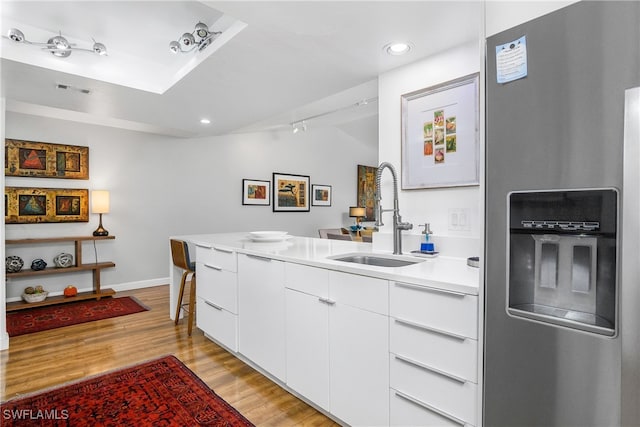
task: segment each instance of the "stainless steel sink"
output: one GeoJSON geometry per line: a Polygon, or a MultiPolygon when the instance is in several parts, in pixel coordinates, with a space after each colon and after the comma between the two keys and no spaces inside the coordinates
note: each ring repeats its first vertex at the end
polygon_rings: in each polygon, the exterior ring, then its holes
{"type": "Polygon", "coordinates": [[[339,261],[360,264],[383,267],[401,267],[415,264],[425,261],[410,257],[405,257],[394,255],[385,255],[365,253],[350,253],[348,254],[344,254],[332,256],[327,258],[339,261]]]}

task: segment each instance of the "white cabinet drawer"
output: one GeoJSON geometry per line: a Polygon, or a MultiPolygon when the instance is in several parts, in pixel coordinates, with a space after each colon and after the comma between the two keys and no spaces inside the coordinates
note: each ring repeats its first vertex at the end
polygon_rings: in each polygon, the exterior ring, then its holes
{"type": "Polygon", "coordinates": [[[201,298],[197,298],[197,327],[203,331],[207,335],[233,352],[237,352],[238,348],[238,319],[236,315],[212,303],[201,298]]]}
{"type": "Polygon", "coordinates": [[[311,295],[315,295],[321,297],[328,297],[329,272],[325,269],[318,268],[292,263],[285,263],[285,286],[290,289],[297,290],[311,295]]]}
{"type": "Polygon", "coordinates": [[[437,410],[451,419],[457,419],[475,425],[477,414],[477,385],[468,381],[462,382],[418,366],[411,362],[398,359],[395,355],[391,355],[391,369],[390,386],[397,391],[414,398],[428,406],[437,410]]]}
{"type": "Polygon", "coordinates": [[[389,295],[389,282],[386,280],[353,274],[329,271],[329,298],[334,301],[354,307],[385,315],[389,315],[388,293],[389,295]]]}
{"type": "Polygon", "coordinates": [[[409,426],[416,427],[459,427],[464,424],[440,414],[440,411],[422,402],[407,394],[391,389],[390,398],[390,426],[395,427],[405,427],[409,426]]]}
{"type": "Polygon", "coordinates": [[[411,359],[461,378],[477,383],[477,341],[469,338],[454,336],[425,327],[398,319],[390,318],[390,352],[411,359]]]}
{"type": "Polygon", "coordinates": [[[233,250],[218,248],[211,245],[196,244],[196,261],[221,269],[228,271],[235,272],[237,271],[237,255],[233,250]]]}
{"type": "Polygon", "coordinates": [[[466,337],[477,339],[478,333],[477,329],[478,303],[477,296],[465,294],[417,285],[398,282],[393,282],[390,288],[390,312],[391,316],[408,321],[431,327],[437,330],[445,331],[466,337]]]}
{"type": "Polygon", "coordinates": [[[196,292],[198,296],[215,304],[237,315],[237,273],[224,270],[213,267],[209,264],[205,264],[197,262],[197,271],[196,292]]]}

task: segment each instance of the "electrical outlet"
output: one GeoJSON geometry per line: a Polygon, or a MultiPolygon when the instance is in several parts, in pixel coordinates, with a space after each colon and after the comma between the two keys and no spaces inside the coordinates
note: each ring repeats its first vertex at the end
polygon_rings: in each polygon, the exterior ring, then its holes
{"type": "Polygon", "coordinates": [[[454,208],[448,210],[448,229],[451,231],[466,231],[470,230],[470,210],[467,208],[454,208]]]}

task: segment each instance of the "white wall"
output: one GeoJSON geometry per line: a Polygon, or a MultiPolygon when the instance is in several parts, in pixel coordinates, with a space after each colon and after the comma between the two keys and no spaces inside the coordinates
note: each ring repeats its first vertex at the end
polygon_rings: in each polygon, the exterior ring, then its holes
{"type": "MultiPolygon", "coordinates": [[[[379,160],[390,162],[396,168],[399,182],[401,179],[401,95],[433,86],[480,71],[481,44],[476,41],[425,59],[408,66],[389,72],[379,76],[379,160]]],[[[419,234],[421,229],[416,225],[428,222],[436,236],[468,237],[475,240],[480,238],[483,225],[480,220],[482,197],[479,186],[465,187],[400,191],[400,211],[404,220],[414,224],[414,229],[404,234],[419,234]],[[466,209],[469,214],[469,229],[465,231],[455,231],[449,230],[448,218],[450,209],[466,209]]],[[[385,171],[382,178],[383,206],[392,207],[392,195],[391,174],[385,171]]],[[[382,231],[386,233],[391,233],[391,213],[382,231]]],[[[477,256],[479,247],[476,241],[475,247],[477,256]]]]}
{"type": "MultiPolygon", "coordinates": [[[[294,135],[290,132],[242,134],[214,138],[179,139],[7,112],[6,119],[6,138],[90,146],[90,180],[74,180],[6,177],[6,186],[105,189],[111,191],[111,211],[103,216],[103,225],[117,239],[97,243],[99,261],[113,260],[117,267],[102,271],[102,285],[118,289],[167,283],[169,254],[168,237],[172,235],[264,229],[283,229],[297,235],[316,236],[318,228],[338,227],[352,222],[345,212],[356,202],[357,164],[373,165],[377,164],[377,141],[359,140],[335,127],[315,128],[294,135]],[[310,175],[312,184],[332,185],[333,194],[332,207],[312,207],[310,212],[274,213],[271,206],[242,206],[241,188],[242,178],[271,180],[273,172],[310,175]]],[[[5,225],[6,238],[44,237],[90,235],[97,226],[97,215],[90,215],[90,223],[38,224],[5,225]]],[[[52,258],[61,251],[72,252],[74,246],[38,245],[38,247],[7,247],[7,253],[22,256],[28,269],[33,258],[42,258],[52,266],[52,258]]],[[[76,284],[80,290],[90,289],[91,273],[40,277],[47,290],[60,292],[67,284],[76,284]]],[[[27,279],[13,279],[7,285],[7,298],[18,298],[24,288],[35,281],[27,279]]],[[[88,243],[84,245],[83,262],[94,261],[93,246],[88,243]]],[[[364,121],[366,127],[376,122],[364,121]]]]}

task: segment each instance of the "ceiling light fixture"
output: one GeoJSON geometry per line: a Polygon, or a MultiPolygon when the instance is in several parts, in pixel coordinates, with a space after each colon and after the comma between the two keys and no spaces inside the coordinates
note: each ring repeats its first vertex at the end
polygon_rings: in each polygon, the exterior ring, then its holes
{"type": "Polygon", "coordinates": [[[23,43],[38,46],[43,46],[43,50],[47,50],[55,56],[65,58],[69,56],[73,50],[92,52],[102,56],[107,56],[107,50],[105,45],[94,40],[93,41],[94,43],[91,49],[74,47],[76,46],[68,42],[68,40],[59,33],[59,35],[49,38],[46,43],[28,41],[20,29],[11,28],[6,36],[13,41],[19,43],[23,43]]]}
{"type": "Polygon", "coordinates": [[[298,133],[301,129],[304,132],[306,132],[307,128],[306,121],[304,120],[301,121],[292,123],[293,128],[293,132],[294,134],[298,133]]]}
{"type": "Polygon", "coordinates": [[[187,53],[192,51],[197,48],[198,51],[202,51],[214,41],[222,32],[210,31],[207,25],[199,21],[195,26],[194,30],[190,33],[186,32],[175,41],[171,41],[169,45],[170,51],[175,54],[180,53],[187,53]]]}
{"type": "Polygon", "coordinates": [[[403,55],[409,52],[413,48],[412,44],[408,42],[394,42],[388,44],[384,46],[384,50],[390,55],[398,56],[399,55],[403,55]]]}
{"type": "Polygon", "coordinates": [[[211,122],[210,120],[206,118],[202,118],[200,121],[201,124],[210,124],[211,122]]]}
{"type": "Polygon", "coordinates": [[[88,89],[80,88],[76,87],[66,84],[57,83],[55,88],[62,90],[76,90],[84,94],[89,94],[92,92],[88,89]]]}
{"type": "Polygon", "coordinates": [[[376,97],[369,98],[363,99],[355,103],[346,106],[322,113],[307,117],[303,119],[290,123],[293,129],[294,134],[298,133],[300,130],[305,131],[307,130],[307,121],[315,119],[339,112],[345,110],[353,108],[362,107],[367,105],[378,100],[378,98],[376,97]]]}

